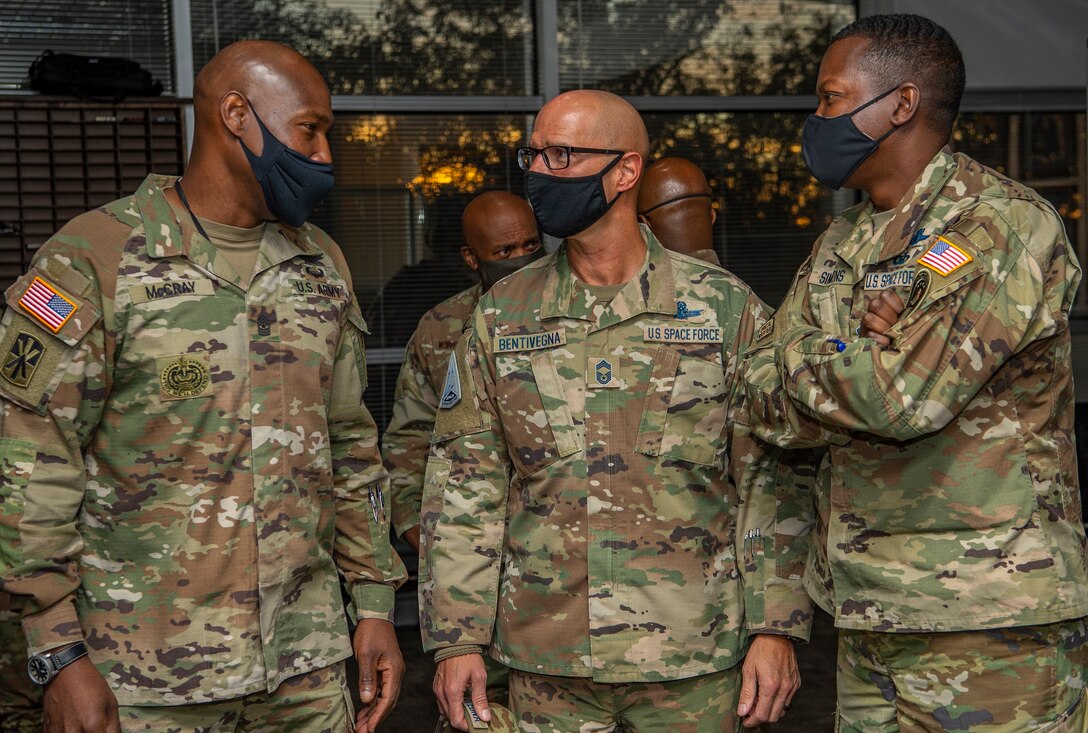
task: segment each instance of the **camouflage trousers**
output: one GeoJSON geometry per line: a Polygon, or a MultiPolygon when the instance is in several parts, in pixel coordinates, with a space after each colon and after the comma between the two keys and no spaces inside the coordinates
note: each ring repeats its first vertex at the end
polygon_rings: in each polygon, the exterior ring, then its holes
{"type": "Polygon", "coordinates": [[[121,730],[125,733],[137,731],[153,731],[157,733],[336,733],[351,733],[354,729],[353,705],[349,694],[344,661],[316,671],[287,679],[271,694],[260,692],[225,701],[176,706],[122,706],[120,710],[121,730]]]}
{"type": "Polygon", "coordinates": [[[1084,733],[1088,728],[1084,695],[1088,649],[1085,619],[1040,626],[979,631],[908,634],[840,630],[837,669],[839,733],[928,733],[940,731],[970,731],[974,733],[1084,733]]]}
{"type": "Polygon", "coordinates": [[[735,714],[740,692],[740,666],[723,671],[682,680],[657,683],[632,683],[618,684],[598,683],[586,678],[563,677],[534,674],[510,669],[510,706],[522,733],[672,733],[734,733],[739,730],[739,722],[735,714]]]}
{"type": "Polygon", "coordinates": [[[27,640],[22,628],[21,615],[17,611],[0,610],[0,733],[39,733],[42,729],[42,688],[30,681],[27,671],[27,640]]]}

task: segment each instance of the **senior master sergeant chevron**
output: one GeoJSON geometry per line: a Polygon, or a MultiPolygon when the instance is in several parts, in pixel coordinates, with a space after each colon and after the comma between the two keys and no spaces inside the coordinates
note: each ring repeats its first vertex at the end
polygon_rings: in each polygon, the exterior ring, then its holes
{"type": "Polygon", "coordinates": [[[639,113],[620,98],[603,92],[579,91],[562,94],[541,109],[529,147],[518,150],[530,200],[543,232],[566,239],[560,250],[502,280],[483,297],[449,367],[424,492],[420,590],[423,639],[439,661],[434,688],[443,712],[463,731],[462,699],[468,687],[483,718],[484,651],[510,667],[511,707],[523,731],[562,733],[587,729],[690,733],[725,731],[779,717],[799,683],[790,637],[807,637],[810,614],[789,549],[805,557],[806,518],[774,524],[776,493],[793,478],[774,449],[761,450],[739,424],[727,420],[739,357],[765,316],[765,308],[743,283],[717,267],[664,249],[636,217],[635,198],[649,142],[639,113]]]}

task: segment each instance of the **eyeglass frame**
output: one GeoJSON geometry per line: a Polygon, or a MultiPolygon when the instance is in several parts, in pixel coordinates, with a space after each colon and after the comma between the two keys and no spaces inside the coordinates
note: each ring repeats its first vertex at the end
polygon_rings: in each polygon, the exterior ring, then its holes
{"type": "Polygon", "coordinates": [[[610,149],[604,149],[572,146],[566,145],[549,145],[542,148],[536,148],[529,146],[523,146],[516,149],[516,156],[519,167],[524,171],[529,171],[533,163],[538,155],[542,156],[546,167],[552,171],[563,170],[570,167],[570,153],[612,154],[623,155],[626,151],[610,149]],[[549,149],[560,149],[566,151],[566,164],[560,167],[553,167],[550,162],[548,156],[545,151],[549,149]],[[523,151],[528,151],[533,154],[527,166],[522,163],[523,151]]]}

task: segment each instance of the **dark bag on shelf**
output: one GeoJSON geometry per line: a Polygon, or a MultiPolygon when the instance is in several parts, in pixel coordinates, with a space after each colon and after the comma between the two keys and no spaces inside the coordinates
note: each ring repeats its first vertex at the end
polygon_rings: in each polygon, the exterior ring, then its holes
{"type": "Polygon", "coordinates": [[[117,102],[131,96],[143,97],[160,95],[163,90],[162,84],[154,79],[149,71],[143,69],[138,62],[123,58],[93,57],[45,51],[31,65],[29,71],[29,88],[45,94],[72,96],[87,100],[106,100],[117,102]]]}

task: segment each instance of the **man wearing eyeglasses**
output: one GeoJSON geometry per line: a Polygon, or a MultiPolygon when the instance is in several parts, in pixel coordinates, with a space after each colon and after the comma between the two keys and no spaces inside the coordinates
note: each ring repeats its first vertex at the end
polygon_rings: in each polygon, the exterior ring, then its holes
{"type": "Polygon", "coordinates": [[[484,653],[510,666],[511,708],[523,725],[541,731],[729,731],[779,718],[799,684],[791,639],[808,636],[810,605],[798,584],[810,518],[802,512],[774,526],[777,498],[788,504],[795,475],[779,453],[756,445],[743,422],[728,421],[737,360],[768,313],[760,301],[736,277],[666,251],[636,217],[636,196],[649,144],[639,113],[618,97],[595,90],[561,94],[540,111],[530,143],[517,152],[540,229],[565,241],[561,249],[501,281],[484,295],[449,364],[427,470],[422,511],[421,624],[426,649],[435,650],[438,669],[433,686],[441,709],[457,729],[469,730],[461,706],[467,693],[483,721],[490,717],[484,694],[484,653]]]}
{"type": "Polygon", "coordinates": [[[713,228],[716,218],[710,187],[702,170],[692,162],[678,157],[666,157],[654,162],[645,171],[638,190],[637,208],[639,220],[648,225],[658,240],[666,249],[699,259],[720,267],[721,263],[713,246],[713,228]]]}

